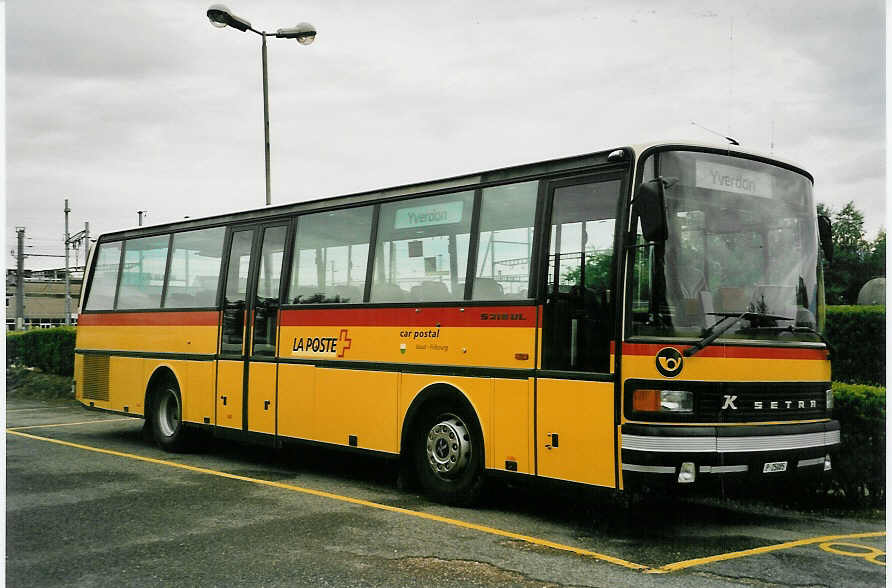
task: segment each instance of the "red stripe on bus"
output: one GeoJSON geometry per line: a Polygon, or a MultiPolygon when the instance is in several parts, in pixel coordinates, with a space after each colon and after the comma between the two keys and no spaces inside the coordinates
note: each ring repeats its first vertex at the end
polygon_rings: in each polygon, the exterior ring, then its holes
{"type": "MultiPolygon", "coordinates": [[[[698,352],[694,357],[728,358],[741,359],[775,359],[808,360],[827,360],[827,350],[816,349],[743,346],[713,345],[705,348],[698,352]]],[[[668,343],[662,344],[623,343],[622,348],[623,355],[638,356],[654,356],[662,349],[666,347],[673,347],[682,352],[690,346],[686,344],[673,345],[668,343]]]]}
{"type": "Polygon", "coordinates": [[[456,307],[427,307],[320,309],[307,308],[283,310],[281,314],[281,326],[346,326],[465,327],[536,327],[536,306],[475,306],[462,308],[456,307]]]}
{"type": "Polygon", "coordinates": [[[219,311],[213,311],[153,312],[123,312],[88,314],[81,314],[78,318],[78,326],[215,326],[219,324],[219,311]]]}

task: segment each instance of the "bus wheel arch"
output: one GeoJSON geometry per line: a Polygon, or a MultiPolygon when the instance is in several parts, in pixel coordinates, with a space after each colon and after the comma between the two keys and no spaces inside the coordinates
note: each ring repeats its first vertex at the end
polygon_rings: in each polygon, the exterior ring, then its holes
{"type": "Polygon", "coordinates": [[[145,402],[146,428],[151,434],[158,446],[167,451],[181,451],[186,448],[187,434],[182,418],[182,397],[179,382],[173,370],[167,366],[159,366],[152,374],[146,388],[145,402]]]}
{"type": "Polygon", "coordinates": [[[476,501],[482,491],[485,451],[481,424],[473,405],[461,391],[447,384],[434,384],[423,390],[415,398],[407,411],[403,424],[401,440],[401,454],[411,467],[416,479],[430,496],[441,502],[454,505],[468,505],[476,501]]]}

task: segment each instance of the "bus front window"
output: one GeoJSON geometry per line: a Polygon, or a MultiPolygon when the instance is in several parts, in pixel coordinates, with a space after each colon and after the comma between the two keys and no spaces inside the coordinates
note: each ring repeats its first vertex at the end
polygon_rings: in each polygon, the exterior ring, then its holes
{"type": "Polygon", "coordinates": [[[658,175],[666,179],[665,197],[669,237],[666,242],[647,244],[639,237],[633,260],[631,278],[631,336],[697,338],[709,333],[717,323],[747,314],[721,336],[727,339],[816,341],[821,300],[818,287],[818,245],[815,208],[809,179],[799,173],[763,162],[717,154],[671,151],[651,155],[645,165],[646,181],[658,175]]]}

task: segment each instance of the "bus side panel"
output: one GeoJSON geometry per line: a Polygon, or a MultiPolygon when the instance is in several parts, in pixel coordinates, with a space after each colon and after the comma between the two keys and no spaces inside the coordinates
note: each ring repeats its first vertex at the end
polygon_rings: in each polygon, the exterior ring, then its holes
{"type": "Polygon", "coordinates": [[[215,425],[221,427],[242,429],[243,408],[244,363],[241,359],[237,361],[219,360],[217,363],[216,412],[215,425]]]}
{"type": "Polygon", "coordinates": [[[402,374],[400,389],[399,412],[399,424],[403,421],[412,402],[419,393],[430,386],[436,384],[445,384],[460,390],[470,402],[475,412],[482,430],[486,454],[485,459],[485,468],[494,468],[492,440],[490,434],[492,427],[492,408],[493,384],[490,378],[477,378],[431,375],[423,374],[402,374]]]}
{"type": "Polygon", "coordinates": [[[180,383],[183,407],[182,420],[188,422],[210,424],[214,422],[215,392],[215,386],[216,366],[214,361],[188,361],[185,366],[186,381],[180,383]]]}
{"type": "Polygon", "coordinates": [[[398,374],[389,372],[316,368],[315,383],[315,440],[342,445],[350,445],[350,436],[356,436],[355,446],[384,452],[399,453],[397,415],[397,388],[399,384],[398,374]]]}
{"type": "Polygon", "coordinates": [[[492,469],[515,471],[521,473],[534,474],[532,459],[533,449],[531,445],[532,436],[533,400],[533,379],[524,380],[512,379],[494,379],[493,383],[492,452],[492,469]],[[515,465],[509,470],[509,461],[515,465]]]}
{"type": "Polygon", "coordinates": [[[87,313],[79,317],[77,340],[77,349],[98,350],[202,354],[216,354],[219,311],[212,310],[165,312],[149,311],[87,313]]]}
{"type": "Polygon", "coordinates": [[[277,375],[277,364],[269,362],[252,362],[249,367],[248,384],[248,399],[247,414],[249,431],[271,434],[276,434],[276,397],[277,375]]]}
{"type": "Polygon", "coordinates": [[[280,356],[284,358],[336,361],[366,361],[408,364],[529,369],[534,368],[536,333],[536,308],[531,306],[493,306],[468,308],[446,307],[343,309],[284,309],[281,314],[280,356]]]}
{"type": "Polygon", "coordinates": [[[540,378],[537,382],[537,420],[538,474],[544,477],[609,487],[615,487],[614,407],[614,384],[610,382],[548,379],[540,378]]]}
{"type": "Polygon", "coordinates": [[[144,403],[146,387],[145,365],[146,360],[142,358],[122,357],[110,357],[109,362],[109,409],[120,412],[126,412],[132,414],[143,415],[145,411],[144,403]]]}
{"type": "Polygon", "coordinates": [[[277,410],[278,432],[280,436],[303,439],[313,439],[313,424],[315,420],[315,381],[316,369],[313,365],[290,364],[280,364],[279,371],[277,410]]]}

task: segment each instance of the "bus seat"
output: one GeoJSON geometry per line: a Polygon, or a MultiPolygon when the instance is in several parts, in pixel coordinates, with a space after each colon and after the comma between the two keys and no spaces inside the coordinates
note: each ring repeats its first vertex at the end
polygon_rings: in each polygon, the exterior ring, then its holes
{"type": "Polygon", "coordinates": [[[702,315],[702,327],[707,329],[712,327],[717,321],[719,317],[709,313],[715,313],[712,292],[704,290],[698,293],[698,298],[700,306],[700,311],[702,315]]]}
{"type": "Polygon", "coordinates": [[[489,278],[476,278],[474,282],[473,298],[476,300],[491,299],[498,299],[504,297],[504,292],[502,286],[495,279],[489,278]]]}
{"type": "Polygon", "coordinates": [[[291,303],[296,304],[302,303],[321,302],[321,289],[310,286],[306,286],[304,287],[299,287],[293,290],[291,294],[291,303]]]}
{"type": "Polygon", "coordinates": [[[718,292],[720,311],[725,312],[742,312],[747,310],[747,302],[743,288],[735,287],[719,287],[718,292]]]}
{"type": "Polygon", "coordinates": [[[338,297],[341,303],[355,303],[362,302],[363,295],[359,288],[354,286],[339,286],[334,288],[334,295],[338,297]]]}
{"type": "Polygon", "coordinates": [[[756,284],[753,295],[753,302],[758,310],[764,302],[764,312],[789,318],[796,318],[796,286],[788,285],[756,284]]]}
{"type": "Polygon", "coordinates": [[[450,300],[453,298],[446,284],[438,281],[424,281],[420,284],[412,287],[409,294],[410,300],[425,301],[439,301],[450,300]]]}
{"type": "Polygon", "coordinates": [[[195,296],[187,293],[177,292],[168,292],[165,301],[165,308],[188,308],[196,306],[195,301],[195,296]]]}
{"type": "Polygon", "coordinates": [[[397,285],[385,282],[377,282],[373,284],[372,293],[372,300],[378,302],[400,302],[405,300],[407,293],[398,286],[397,285]]]}

